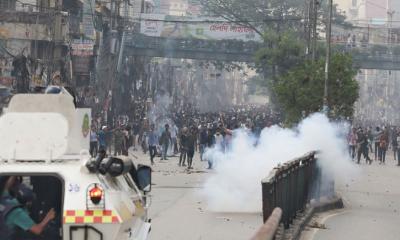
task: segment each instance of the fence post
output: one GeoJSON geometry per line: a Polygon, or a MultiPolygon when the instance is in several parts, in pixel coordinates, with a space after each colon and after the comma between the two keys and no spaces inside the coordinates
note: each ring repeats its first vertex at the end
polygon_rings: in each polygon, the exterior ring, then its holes
{"type": "Polygon", "coordinates": [[[301,211],[304,210],[304,206],[306,201],[306,196],[305,191],[306,193],[305,182],[305,170],[307,166],[307,161],[302,160],[300,165],[299,168],[297,179],[297,202],[297,206],[296,208],[301,211]]]}
{"type": "Polygon", "coordinates": [[[282,175],[282,188],[283,186],[282,193],[282,201],[283,217],[283,221],[285,228],[288,228],[290,223],[289,222],[290,213],[289,202],[289,173],[288,169],[284,169],[284,171],[282,175]]]}
{"type": "Polygon", "coordinates": [[[273,198],[272,193],[272,184],[269,182],[263,182],[262,185],[262,193],[263,211],[263,221],[265,222],[271,214],[272,212],[273,206],[274,208],[272,201],[273,198]]]}
{"type": "Polygon", "coordinates": [[[263,213],[263,217],[264,223],[271,214],[273,210],[276,206],[276,197],[277,199],[276,192],[276,183],[277,173],[276,169],[274,169],[267,178],[263,179],[262,184],[262,195],[263,213]]]}

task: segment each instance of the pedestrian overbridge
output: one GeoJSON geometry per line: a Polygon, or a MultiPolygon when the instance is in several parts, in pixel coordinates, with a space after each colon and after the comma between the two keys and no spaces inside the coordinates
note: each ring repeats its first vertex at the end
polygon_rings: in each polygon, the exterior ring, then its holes
{"type": "Polygon", "coordinates": [[[190,39],[179,39],[160,37],[153,37],[140,34],[128,34],[125,39],[125,54],[132,56],[140,56],[159,57],[188,59],[205,60],[232,61],[237,62],[255,62],[254,55],[259,48],[262,47],[261,43],[255,42],[247,42],[236,40],[212,40],[190,39]]]}
{"type": "Polygon", "coordinates": [[[352,52],[353,60],[355,67],[362,69],[369,69],[392,70],[400,70],[400,55],[395,55],[391,53],[372,54],[369,52],[352,52]]]}
{"type": "MultiPolygon", "coordinates": [[[[124,54],[127,56],[137,56],[160,57],[185,59],[206,60],[226,61],[233,62],[255,62],[255,54],[263,45],[261,42],[233,40],[207,40],[186,38],[186,39],[158,37],[147,36],[142,34],[131,33],[127,33],[124,39],[124,54]]],[[[340,47],[345,44],[335,44],[342,51],[350,52],[352,54],[355,67],[362,69],[400,70],[400,56],[389,51],[377,52],[372,51],[374,46],[358,47],[347,49],[340,47]]]]}

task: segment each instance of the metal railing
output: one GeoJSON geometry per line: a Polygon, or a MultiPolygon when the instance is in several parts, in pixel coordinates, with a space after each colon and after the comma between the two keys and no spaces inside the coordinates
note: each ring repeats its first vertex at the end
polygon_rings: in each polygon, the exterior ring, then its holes
{"type": "Polygon", "coordinates": [[[302,157],[296,159],[274,169],[267,178],[262,181],[263,216],[265,222],[276,207],[282,208],[282,215],[281,222],[287,229],[298,214],[304,210],[308,202],[313,198],[319,198],[320,190],[321,173],[317,165],[316,152],[311,152],[302,157]]]}
{"type": "Polygon", "coordinates": [[[125,42],[127,46],[132,46],[137,48],[152,49],[161,49],[177,51],[182,50],[180,51],[209,52],[216,52],[214,51],[236,54],[248,54],[253,55],[263,44],[256,42],[247,42],[236,40],[217,40],[187,39],[168,38],[160,37],[155,37],[147,36],[139,34],[128,34],[125,42]]]}

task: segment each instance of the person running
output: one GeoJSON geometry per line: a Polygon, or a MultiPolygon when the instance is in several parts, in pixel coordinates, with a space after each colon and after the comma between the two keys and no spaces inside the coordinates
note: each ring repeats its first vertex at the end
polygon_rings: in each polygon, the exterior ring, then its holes
{"type": "MultiPolygon", "coordinates": [[[[207,147],[208,148],[213,148],[215,143],[215,138],[213,134],[212,133],[212,129],[209,128],[208,130],[207,147]]],[[[207,158],[208,164],[208,168],[206,169],[213,169],[214,165],[213,164],[213,160],[209,158],[208,160],[207,158]]]]}
{"type": "Polygon", "coordinates": [[[155,126],[153,123],[150,128],[150,130],[148,136],[148,142],[150,157],[151,165],[154,165],[154,157],[156,156],[157,152],[158,135],[157,134],[155,131],[155,126]]]}
{"type": "Polygon", "coordinates": [[[376,129],[373,135],[374,135],[374,151],[375,161],[377,160],[380,155],[380,140],[382,133],[381,129],[379,128],[381,127],[376,127],[376,129]]]}
{"type": "Polygon", "coordinates": [[[356,128],[352,128],[352,129],[348,137],[348,138],[349,149],[350,155],[353,161],[356,155],[357,139],[357,135],[356,128]]]}
{"type": "Polygon", "coordinates": [[[162,153],[161,160],[168,160],[167,158],[167,154],[169,145],[172,141],[171,134],[169,130],[169,125],[167,124],[166,123],[165,127],[164,131],[163,131],[159,140],[162,148],[162,153]]]}
{"type": "Polygon", "coordinates": [[[200,147],[199,145],[200,155],[200,160],[203,161],[203,157],[205,150],[207,146],[207,142],[208,136],[207,130],[203,124],[200,126],[199,137],[199,141],[200,147]]]}
{"type": "Polygon", "coordinates": [[[360,164],[361,156],[362,154],[367,163],[371,164],[372,162],[368,155],[368,140],[367,136],[364,132],[363,129],[359,129],[357,139],[357,164],[360,164]]]}
{"type": "Polygon", "coordinates": [[[196,132],[197,132],[195,127],[194,126],[188,134],[187,139],[187,154],[188,170],[191,169],[193,169],[192,165],[193,163],[193,159],[195,150],[196,140],[196,132]]]}
{"type": "Polygon", "coordinates": [[[188,129],[185,127],[184,127],[181,132],[179,140],[180,148],[180,154],[179,161],[178,165],[181,166],[186,166],[185,161],[187,156],[188,148],[188,129]]]}
{"type": "Polygon", "coordinates": [[[380,164],[385,164],[386,154],[386,153],[388,146],[388,139],[389,139],[387,131],[385,131],[381,134],[380,138],[379,145],[380,152],[379,157],[380,164]]]}

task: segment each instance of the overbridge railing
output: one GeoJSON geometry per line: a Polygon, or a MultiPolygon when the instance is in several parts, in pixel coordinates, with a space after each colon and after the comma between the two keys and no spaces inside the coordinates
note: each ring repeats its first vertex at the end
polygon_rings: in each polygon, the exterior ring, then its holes
{"type": "Polygon", "coordinates": [[[282,222],[287,229],[297,215],[305,209],[308,202],[313,198],[319,198],[320,190],[321,173],[317,166],[316,152],[311,152],[302,157],[296,159],[274,169],[267,178],[266,177],[262,182],[263,213],[264,221],[266,221],[276,207],[282,208],[282,213],[281,224],[282,222]]]}
{"type": "Polygon", "coordinates": [[[132,46],[136,48],[153,49],[160,49],[177,51],[181,50],[184,51],[207,52],[223,51],[223,52],[235,54],[249,54],[253,55],[263,45],[260,43],[251,41],[247,42],[238,40],[206,40],[190,38],[186,39],[169,38],[159,37],[155,37],[147,36],[139,34],[129,34],[126,38],[125,42],[127,46],[132,46]]]}

